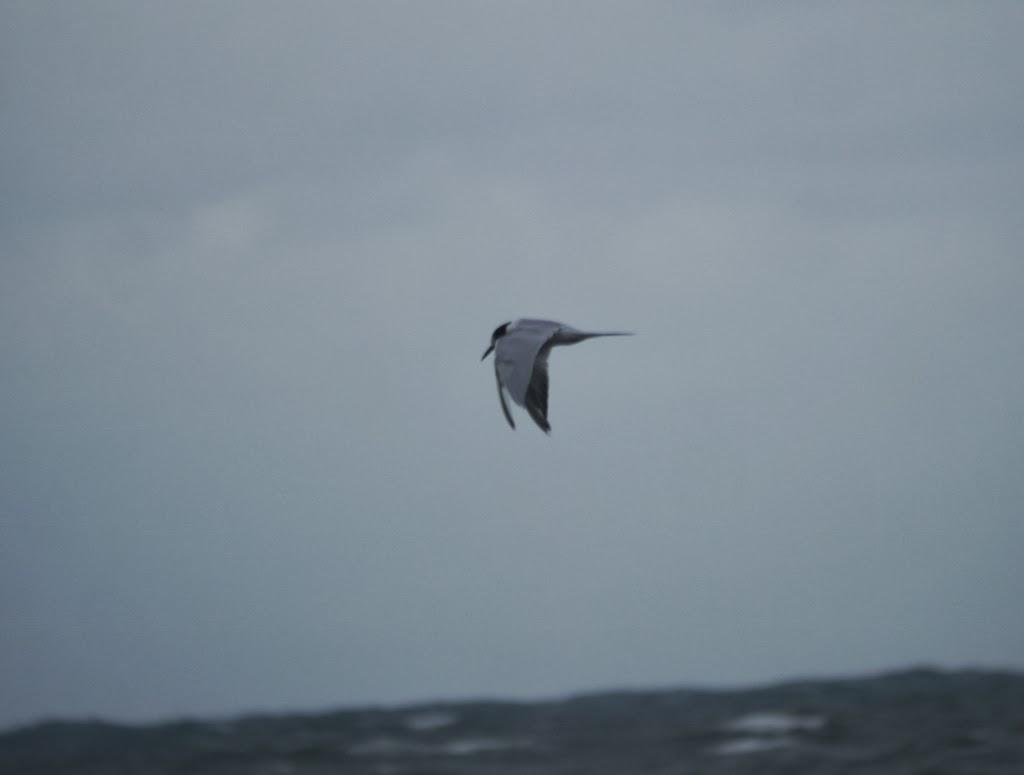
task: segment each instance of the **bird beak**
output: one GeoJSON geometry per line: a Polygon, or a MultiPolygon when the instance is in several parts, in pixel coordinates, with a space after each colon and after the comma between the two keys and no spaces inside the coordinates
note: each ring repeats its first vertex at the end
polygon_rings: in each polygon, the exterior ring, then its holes
{"type": "Polygon", "coordinates": [[[485,359],[489,353],[490,354],[494,350],[494,346],[493,342],[485,351],[481,357],[481,361],[485,359]]]}

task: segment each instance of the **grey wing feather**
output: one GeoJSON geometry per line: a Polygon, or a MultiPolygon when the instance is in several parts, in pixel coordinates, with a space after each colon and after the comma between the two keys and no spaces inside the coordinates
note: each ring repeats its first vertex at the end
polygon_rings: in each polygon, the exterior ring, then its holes
{"type": "Polygon", "coordinates": [[[523,321],[520,327],[497,341],[495,356],[495,364],[501,382],[509,392],[512,399],[521,406],[527,407],[527,395],[533,375],[535,364],[538,360],[542,349],[559,330],[559,325],[546,321],[523,321]]]}
{"type": "Polygon", "coordinates": [[[525,407],[533,420],[545,433],[550,433],[551,427],[547,419],[549,386],[549,382],[547,358],[551,348],[550,343],[542,348],[535,361],[531,379],[527,390],[525,407]]]}
{"type": "Polygon", "coordinates": [[[497,367],[497,362],[495,359],[495,376],[498,394],[501,408],[506,419],[512,429],[515,429],[515,425],[505,398],[504,390],[497,367]]]}

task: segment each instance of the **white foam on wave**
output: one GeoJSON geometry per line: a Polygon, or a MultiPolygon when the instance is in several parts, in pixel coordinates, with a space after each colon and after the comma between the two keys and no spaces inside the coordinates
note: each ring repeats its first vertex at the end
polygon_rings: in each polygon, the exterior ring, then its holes
{"type": "Polygon", "coordinates": [[[741,736],[721,743],[711,749],[712,753],[720,755],[744,755],[787,748],[796,745],[798,741],[793,734],[816,732],[820,730],[826,725],[826,719],[822,716],[781,712],[761,712],[741,716],[722,725],[721,730],[741,736]]]}
{"type": "Polygon", "coordinates": [[[455,756],[466,756],[495,751],[500,751],[530,747],[529,741],[521,740],[507,740],[491,738],[468,738],[459,740],[454,740],[440,746],[444,754],[455,756]]]}
{"type": "Polygon", "coordinates": [[[791,714],[780,712],[766,712],[746,715],[725,724],[723,728],[729,731],[752,735],[783,735],[798,732],[813,732],[822,729],[826,722],[825,718],[820,716],[791,714]]]}
{"type": "Polygon", "coordinates": [[[379,757],[412,756],[470,756],[483,753],[528,748],[533,745],[530,741],[522,739],[478,738],[462,738],[431,744],[391,737],[376,737],[356,744],[348,748],[348,754],[356,756],[379,757]]]}

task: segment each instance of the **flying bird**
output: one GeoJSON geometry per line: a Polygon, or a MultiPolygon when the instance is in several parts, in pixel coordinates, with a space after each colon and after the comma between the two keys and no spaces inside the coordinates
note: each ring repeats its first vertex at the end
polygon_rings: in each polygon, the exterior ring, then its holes
{"type": "Polygon", "coordinates": [[[518,405],[524,407],[536,424],[547,434],[552,429],[547,419],[549,382],[547,362],[552,346],[571,345],[591,338],[607,336],[629,336],[632,332],[585,332],[559,322],[534,319],[520,319],[499,325],[492,334],[490,344],[480,360],[484,360],[493,350],[496,382],[501,409],[509,425],[514,429],[515,425],[505,397],[506,391],[518,405]]]}

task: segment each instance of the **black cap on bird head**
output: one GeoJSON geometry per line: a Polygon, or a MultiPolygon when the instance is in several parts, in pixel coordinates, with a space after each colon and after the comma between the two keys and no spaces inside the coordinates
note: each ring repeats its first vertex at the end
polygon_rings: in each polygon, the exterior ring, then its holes
{"type": "Polygon", "coordinates": [[[506,334],[511,321],[509,321],[499,326],[493,331],[490,344],[483,354],[481,360],[485,359],[494,349],[496,341],[506,334]]]}

